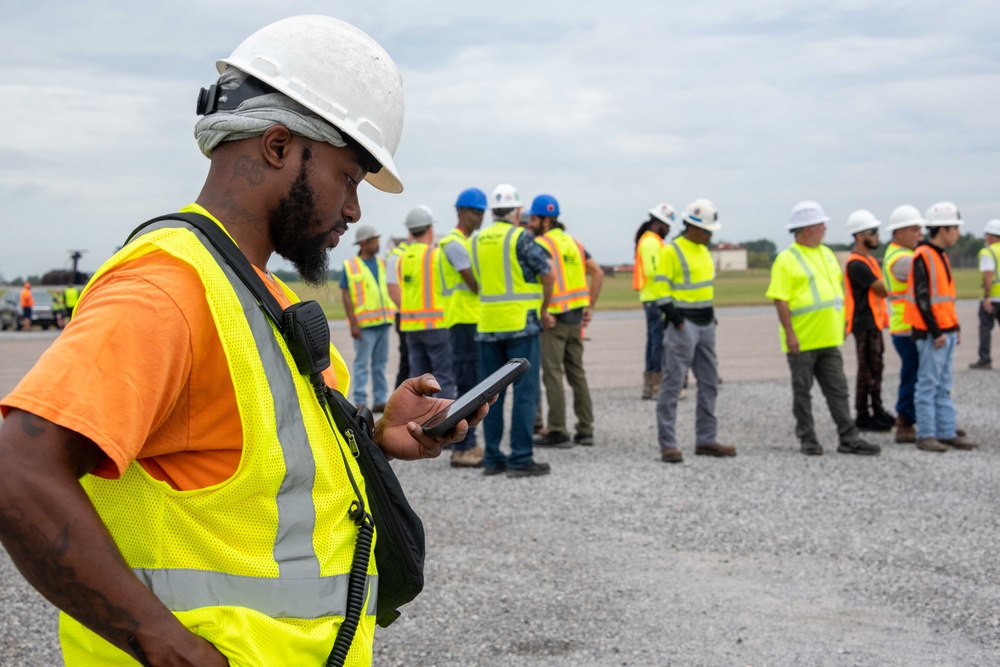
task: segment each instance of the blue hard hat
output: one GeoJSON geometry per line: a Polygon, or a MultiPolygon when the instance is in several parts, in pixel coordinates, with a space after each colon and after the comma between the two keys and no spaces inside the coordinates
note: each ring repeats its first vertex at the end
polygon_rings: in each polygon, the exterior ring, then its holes
{"type": "Polygon", "coordinates": [[[487,207],[487,198],[485,193],[477,188],[468,188],[460,193],[455,204],[456,207],[471,208],[485,211],[487,207]]]}
{"type": "Polygon", "coordinates": [[[560,213],[559,205],[557,200],[552,195],[542,194],[534,198],[530,211],[531,215],[542,217],[558,217],[560,213]]]}

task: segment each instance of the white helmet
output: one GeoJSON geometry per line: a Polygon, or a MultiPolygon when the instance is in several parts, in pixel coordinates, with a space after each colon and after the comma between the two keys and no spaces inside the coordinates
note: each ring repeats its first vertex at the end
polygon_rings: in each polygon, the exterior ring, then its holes
{"type": "Polygon", "coordinates": [[[719,231],[721,225],[718,221],[718,214],[714,204],[710,201],[706,199],[697,199],[687,205],[681,219],[686,224],[701,228],[711,232],[719,231]]]}
{"type": "Polygon", "coordinates": [[[675,209],[668,203],[660,203],[650,210],[649,212],[652,216],[666,224],[670,225],[675,221],[675,209]]]}
{"type": "Polygon", "coordinates": [[[951,202],[944,201],[934,204],[926,211],[924,225],[928,227],[959,226],[963,224],[960,213],[956,205],[951,202]]]}
{"type": "Polygon", "coordinates": [[[986,224],[984,230],[984,234],[989,234],[1000,237],[1000,219],[990,219],[986,224]]]}
{"type": "Polygon", "coordinates": [[[374,226],[370,225],[361,225],[356,229],[355,236],[355,244],[359,244],[374,238],[378,238],[380,236],[374,226]]]}
{"type": "Polygon", "coordinates": [[[891,213],[888,226],[887,231],[891,232],[908,227],[915,226],[922,226],[924,221],[917,208],[911,205],[902,205],[895,208],[891,213]]]}
{"type": "Polygon", "coordinates": [[[376,173],[369,173],[365,179],[380,190],[398,194],[403,188],[393,158],[401,136],[404,112],[401,74],[389,55],[367,34],[346,22],[327,16],[307,15],[288,18],[264,27],[245,39],[229,57],[216,63],[221,75],[229,65],[262,81],[316,113],[366,149],[382,168],[376,173]]]}
{"type": "Polygon", "coordinates": [[[820,205],[816,201],[807,200],[798,203],[794,206],[786,229],[790,231],[820,223],[828,222],[830,219],[825,213],[820,205]]]}
{"type": "Polygon", "coordinates": [[[878,228],[881,223],[870,211],[862,209],[852,212],[849,216],[846,224],[847,232],[852,235],[865,231],[878,228]]]}
{"type": "Polygon", "coordinates": [[[431,209],[425,205],[418,205],[407,214],[404,225],[410,230],[422,229],[433,225],[435,221],[431,209]]]}
{"type": "Polygon", "coordinates": [[[491,195],[490,206],[491,209],[510,209],[523,208],[519,193],[513,185],[509,184],[499,184],[493,191],[491,195]]]}

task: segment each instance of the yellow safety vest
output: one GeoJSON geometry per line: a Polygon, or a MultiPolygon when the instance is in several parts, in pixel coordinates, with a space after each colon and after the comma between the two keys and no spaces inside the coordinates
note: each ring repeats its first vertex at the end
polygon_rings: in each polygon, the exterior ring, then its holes
{"type": "Polygon", "coordinates": [[[998,257],[1000,257],[1000,241],[984,247],[978,253],[979,258],[987,254],[991,256],[994,266],[992,281],[990,289],[990,300],[1000,299],[1000,263],[998,263],[998,257]]]}
{"type": "Polygon", "coordinates": [[[562,230],[555,228],[535,240],[552,256],[555,273],[555,283],[548,311],[557,314],[580,308],[584,308],[590,306],[589,291],[585,269],[585,251],[581,243],[562,230]]]}
{"type": "Polygon", "coordinates": [[[664,281],[656,279],[661,251],[666,243],[664,239],[654,232],[648,231],[641,236],[636,249],[635,264],[633,271],[633,289],[639,290],[640,302],[656,301],[669,294],[669,288],[664,281]]]}
{"type": "Polygon", "coordinates": [[[64,298],[65,304],[68,309],[73,309],[79,300],[79,292],[76,287],[69,286],[64,291],[64,298]]]}
{"type": "Polygon", "coordinates": [[[386,280],[385,265],[382,259],[376,257],[378,268],[378,277],[374,276],[360,255],[344,261],[349,293],[354,307],[354,314],[360,328],[377,326],[392,323],[397,309],[388,293],[386,280]]]}
{"type": "MultiPolygon", "coordinates": [[[[777,279],[786,282],[791,292],[788,302],[791,314],[792,325],[802,351],[832,347],[843,345],[845,334],[844,295],[843,271],[832,250],[823,245],[813,249],[794,242],[789,248],[779,253],[772,266],[772,285],[777,279]]],[[[779,327],[783,352],[788,352],[784,327],[779,327]]],[[[770,287],[767,296],[773,298],[770,287]]]]}
{"type": "Polygon", "coordinates": [[[533,310],[538,315],[543,297],[542,284],[526,281],[516,254],[517,239],[525,230],[503,221],[497,221],[477,235],[472,245],[472,267],[480,289],[480,318],[477,330],[481,333],[495,333],[521,331],[526,327],[528,312],[533,310]]]}
{"type": "Polygon", "coordinates": [[[399,263],[401,293],[400,330],[405,332],[438,329],[444,327],[444,311],[441,276],[439,264],[441,251],[424,243],[412,243],[408,247],[399,263]]]}
{"type": "Polygon", "coordinates": [[[710,250],[706,245],[695,243],[682,236],[680,236],[662,248],[656,280],[660,282],[665,281],[669,291],[668,296],[658,299],[658,303],[673,300],[678,307],[691,309],[712,307],[714,298],[714,288],[715,266],[710,250]]]}
{"type": "MultiPolygon", "coordinates": [[[[253,294],[238,280],[230,281],[214,248],[184,222],[174,220],[157,223],[107,261],[94,278],[125,262],[160,251],[198,272],[229,364],[243,429],[243,449],[239,467],[230,479],[206,489],[179,491],[152,477],[134,461],[117,481],[87,475],[81,482],[132,571],[188,629],[214,644],[236,667],[325,664],[346,609],[349,573],[358,528],[347,515],[355,496],[344,466],[344,456],[363,494],[365,481],[343,436],[331,428],[306,376],[301,376],[282,336],[259,307],[253,294]]],[[[65,614],[60,615],[60,637],[67,666],[136,665],[135,660],[65,614]]],[[[377,589],[375,558],[369,558],[366,607],[345,664],[356,666],[371,665],[377,589]]],[[[341,390],[347,392],[348,376],[344,361],[331,345],[331,353],[341,390]]],[[[185,209],[207,213],[194,205],[185,209]]]]}
{"type": "Polygon", "coordinates": [[[897,280],[893,274],[892,269],[895,262],[906,257],[912,258],[914,254],[913,250],[891,242],[887,247],[883,259],[883,276],[889,304],[890,316],[890,334],[895,335],[911,335],[912,327],[904,322],[903,315],[906,301],[910,299],[907,292],[907,282],[897,280]]]}
{"type": "Polygon", "coordinates": [[[480,303],[478,294],[474,293],[465,282],[461,275],[451,264],[444,252],[446,245],[453,242],[461,244],[471,256],[472,239],[465,236],[461,230],[456,227],[438,243],[442,254],[440,260],[442,288],[442,293],[444,298],[445,326],[449,328],[457,324],[477,324],[479,320],[480,303]]]}

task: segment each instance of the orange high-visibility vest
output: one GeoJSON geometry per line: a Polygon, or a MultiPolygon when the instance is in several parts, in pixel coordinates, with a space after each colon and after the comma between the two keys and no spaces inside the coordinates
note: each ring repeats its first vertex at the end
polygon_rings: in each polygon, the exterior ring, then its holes
{"type": "MultiPolygon", "coordinates": [[[[888,326],[889,320],[885,299],[876,295],[874,291],[869,288],[868,293],[868,301],[877,330],[881,330],[888,326]]],[[[844,275],[846,287],[845,291],[846,321],[846,333],[851,333],[853,328],[853,319],[855,306],[852,286],[849,275],[849,271],[845,270],[844,275]]],[[[875,276],[877,281],[883,282],[883,275],[881,269],[873,257],[866,257],[853,251],[848,258],[848,263],[855,260],[862,261],[868,264],[875,276]]]]}
{"type": "MultiPolygon", "coordinates": [[[[936,257],[937,253],[928,245],[919,245],[914,254],[914,262],[921,257],[927,266],[930,285],[931,307],[932,313],[940,329],[945,330],[959,326],[955,306],[956,290],[948,256],[941,252],[941,259],[936,257]]],[[[914,273],[912,267],[907,282],[907,300],[904,307],[904,321],[916,329],[927,332],[928,328],[916,304],[914,285],[914,273]]]]}
{"type": "Polygon", "coordinates": [[[590,306],[589,291],[584,267],[586,254],[581,243],[560,229],[553,229],[535,240],[543,246],[551,256],[555,270],[555,282],[548,312],[556,314],[590,306]]]}

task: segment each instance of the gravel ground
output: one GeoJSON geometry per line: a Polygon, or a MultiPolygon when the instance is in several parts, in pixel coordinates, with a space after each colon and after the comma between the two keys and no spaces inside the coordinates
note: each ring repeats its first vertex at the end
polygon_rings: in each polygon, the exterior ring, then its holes
{"type": "MultiPolygon", "coordinates": [[[[1000,389],[996,373],[958,373],[955,390],[962,425],[985,447],[977,452],[925,453],[874,435],[885,451],[878,459],[835,454],[835,430],[817,390],[813,390],[818,432],[829,450],[823,458],[800,456],[792,430],[790,387],[786,381],[726,383],[719,394],[720,441],[738,445],[739,455],[726,461],[693,456],[693,443],[683,446],[687,460],[679,466],[658,462],[652,402],[637,401],[635,389],[596,390],[598,444],[592,448],[538,451],[535,458],[553,463],[551,476],[531,479],[484,478],[479,471],[449,469],[447,459],[396,465],[412,503],[424,518],[429,543],[425,593],[404,609],[403,618],[377,634],[375,665],[566,666],[665,665],[928,665],[983,666],[1000,664],[1000,514],[1000,423],[996,418],[1000,389]]],[[[35,666],[60,664],[54,611],[21,580],[4,553],[0,551],[0,665],[35,666]]],[[[682,443],[693,442],[693,399],[681,404],[678,435],[682,443]]],[[[887,377],[885,395],[894,395],[895,382],[887,377]]]]}

